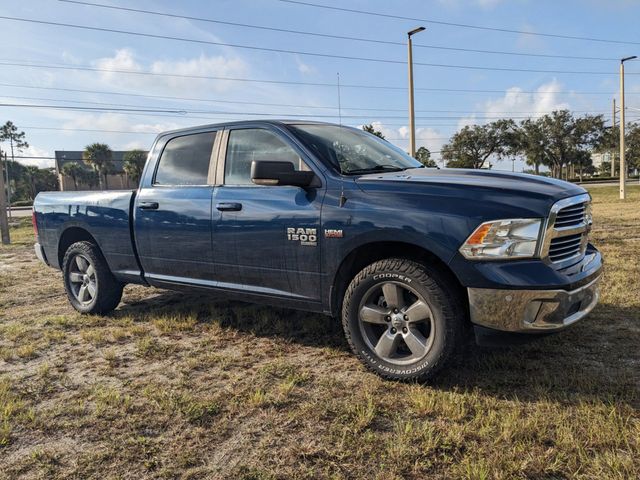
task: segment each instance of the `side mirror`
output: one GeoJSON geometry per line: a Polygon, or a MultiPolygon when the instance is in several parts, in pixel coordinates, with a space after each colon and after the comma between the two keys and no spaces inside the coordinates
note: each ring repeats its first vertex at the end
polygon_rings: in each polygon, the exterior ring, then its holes
{"type": "Polygon", "coordinates": [[[254,184],[271,186],[278,185],[283,186],[287,185],[305,188],[319,186],[319,182],[313,171],[296,171],[292,163],[284,161],[252,161],[251,170],[251,179],[254,184]]]}

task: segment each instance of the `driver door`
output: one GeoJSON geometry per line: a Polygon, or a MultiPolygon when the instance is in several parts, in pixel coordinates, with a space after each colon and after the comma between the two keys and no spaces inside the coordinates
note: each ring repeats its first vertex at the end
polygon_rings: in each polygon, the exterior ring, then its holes
{"type": "Polygon", "coordinates": [[[251,161],[289,161],[298,169],[310,169],[301,152],[281,132],[265,128],[244,128],[226,129],[221,145],[224,152],[224,160],[218,167],[220,185],[215,189],[213,201],[214,220],[212,237],[216,278],[220,287],[266,295],[286,297],[304,302],[320,302],[320,262],[322,243],[319,235],[321,206],[324,188],[305,189],[293,186],[257,186],[250,181],[251,161]]]}

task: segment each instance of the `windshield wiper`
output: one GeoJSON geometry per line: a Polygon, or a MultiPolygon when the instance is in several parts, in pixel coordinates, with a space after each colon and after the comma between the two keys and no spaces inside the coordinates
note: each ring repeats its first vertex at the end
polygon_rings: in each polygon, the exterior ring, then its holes
{"type": "Polygon", "coordinates": [[[400,167],[393,165],[378,165],[366,168],[350,170],[343,173],[348,175],[353,174],[361,174],[381,172],[396,172],[405,170],[412,167],[405,167],[407,168],[400,167]]]}

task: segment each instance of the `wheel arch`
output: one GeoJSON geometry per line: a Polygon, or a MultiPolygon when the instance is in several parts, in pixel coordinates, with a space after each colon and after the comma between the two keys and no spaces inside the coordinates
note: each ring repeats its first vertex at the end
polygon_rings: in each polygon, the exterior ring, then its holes
{"type": "Polygon", "coordinates": [[[90,232],[85,228],[78,226],[70,226],[63,231],[58,242],[58,248],[57,253],[58,265],[62,268],[64,256],[69,247],[76,242],[85,241],[91,242],[100,250],[98,243],[90,232]]]}
{"type": "MultiPolygon", "coordinates": [[[[431,251],[421,246],[406,242],[390,241],[377,241],[360,245],[351,250],[343,259],[335,273],[331,286],[330,309],[332,315],[340,314],[344,293],[355,275],[368,265],[374,262],[388,258],[402,258],[415,261],[436,268],[443,277],[459,295],[464,302],[468,301],[466,290],[462,285],[455,274],[446,263],[431,251]]],[[[468,306],[465,302],[465,309],[468,313],[468,306]]]]}

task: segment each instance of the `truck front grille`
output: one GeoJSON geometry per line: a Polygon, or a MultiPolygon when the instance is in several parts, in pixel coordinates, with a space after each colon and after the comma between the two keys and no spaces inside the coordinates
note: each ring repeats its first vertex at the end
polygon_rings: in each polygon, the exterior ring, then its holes
{"type": "Polygon", "coordinates": [[[541,256],[559,269],[570,265],[583,258],[588,242],[588,233],[591,227],[590,198],[588,193],[574,197],[561,200],[552,207],[544,236],[541,256]]]}
{"type": "Polygon", "coordinates": [[[586,203],[579,203],[581,204],[572,205],[564,208],[558,211],[554,224],[555,228],[562,228],[574,226],[578,226],[585,221],[586,207],[586,203]]]}
{"type": "Polygon", "coordinates": [[[583,234],[575,234],[570,236],[554,238],[551,242],[549,250],[549,259],[553,262],[557,262],[563,260],[568,259],[580,254],[583,240],[583,234]]]}

